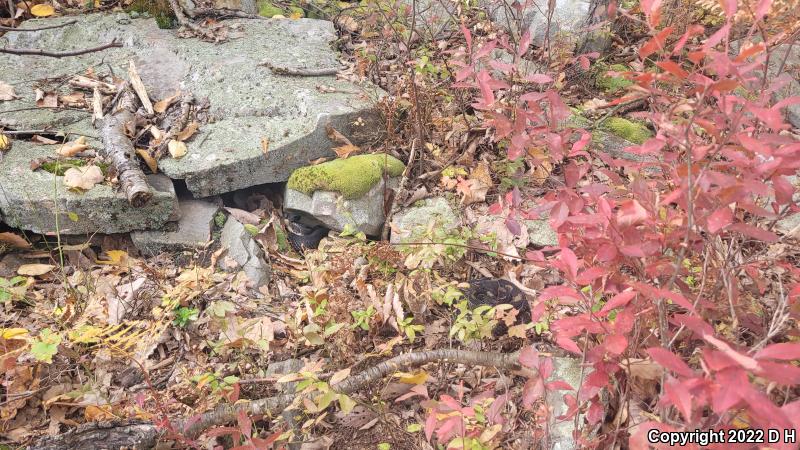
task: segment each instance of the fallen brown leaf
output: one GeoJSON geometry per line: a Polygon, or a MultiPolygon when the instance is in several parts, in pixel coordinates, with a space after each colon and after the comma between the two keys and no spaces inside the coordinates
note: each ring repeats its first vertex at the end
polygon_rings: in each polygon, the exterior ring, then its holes
{"type": "Polygon", "coordinates": [[[145,163],[153,174],[158,172],[158,163],[150,154],[146,149],[136,149],[136,153],[143,159],[145,163]]]}
{"type": "Polygon", "coordinates": [[[181,141],[177,140],[171,140],[168,144],[168,150],[170,154],[173,158],[178,159],[186,155],[187,151],[187,148],[185,143],[181,141]]]}
{"type": "Polygon", "coordinates": [[[199,127],[199,125],[195,120],[189,124],[178,134],[176,139],[179,141],[185,141],[195,134],[199,127]]]}
{"type": "Polygon", "coordinates": [[[340,158],[346,159],[347,158],[354,153],[360,151],[360,147],[351,144],[347,144],[342,146],[336,147],[333,149],[336,154],[340,158]]]}
{"type": "Polygon", "coordinates": [[[56,151],[60,156],[71,157],[87,149],[89,145],[86,145],[86,139],[83,135],[74,141],[66,143],[60,148],[56,151]]]}
{"type": "Polygon", "coordinates": [[[103,181],[104,177],[100,168],[93,165],[83,167],[71,168],[66,171],[64,175],[64,183],[67,187],[88,190],[93,188],[98,183],[103,181]]]}
{"type": "Polygon", "coordinates": [[[9,101],[18,98],[15,93],[14,87],[4,82],[0,81],[0,101],[9,101]]]}
{"type": "Polygon", "coordinates": [[[20,236],[11,232],[2,232],[0,235],[0,242],[5,243],[17,248],[29,248],[31,245],[27,240],[20,236]]]}
{"type": "Polygon", "coordinates": [[[24,264],[19,267],[17,271],[18,275],[29,276],[39,276],[47,273],[53,270],[57,266],[46,264],[24,264]]]}
{"type": "Polygon", "coordinates": [[[180,97],[181,93],[182,92],[178,91],[173,95],[161,100],[155,103],[154,107],[154,111],[159,114],[165,112],[169,107],[172,104],[180,97]]]}

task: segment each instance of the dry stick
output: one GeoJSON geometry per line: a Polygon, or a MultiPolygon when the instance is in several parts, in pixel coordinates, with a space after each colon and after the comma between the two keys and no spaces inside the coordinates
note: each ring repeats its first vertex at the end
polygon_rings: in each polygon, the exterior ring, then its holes
{"type": "MultiPolygon", "coordinates": [[[[330,388],[336,393],[349,394],[355,392],[367,385],[391,373],[432,362],[445,361],[468,365],[477,365],[501,369],[519,371],[525,370],[519,363],[519,353],[504,353],[482,352],[453,349],[440,349],[429,351],[403,354],[378,364],[360,373],[335,384],[330,388]]],[[[178,430],[185,428],[184,432],[187,437],[194,438],[210,427],[235,421],[240,411],[252,416],[259,415],[276,415],[292,404],[295,398],[303,394],[287,394],[282,396],[264,398],[248,403],[221,405],[212,411],[202,414],[196,419],[174,423],[174,428],[178,430]]],[[[528,371],[527,376],[536,372],[528,371]]]]}
{"type": "Polygon", "coordinates": [[[406,185],[413,165],[416,153],[416,139],[412,139],[412,145],[408,161],[404,171],[397,191],[393,198],[389,212],[385,219],[381,237],[383,241],[388,240],[391,219],[398,210],[398,201],[404,194],[406,189],[406,185]]]}
{"type": "Polygon", "coordinates": [[[130,83],[134,91],[140,100],[146,112],[151,115],[154,114],[153,106],[150,100],[145,87],[136,69],[134,62],[131,60],[129,64],[128,72],[130,83]]]}
{"type": "Polygon", "coordinates": [[[17,32],[33,32],[43,30],[53,29],[58,28],[77,23],[77,20],[71,20],[60,24],[41,27],[35,28],[16,28],[12,27],[0,26],[0,31],[17,32]]]}
{"type": "Polygon", "coordinates": [[[191,113],[191,109],[194,99],[192,93],[184,93],[181,99],[181,113],[175,122],[170,126],[169,130],[163,138],[161,142],[153,153],[153,157],[157,160],[161,158],[168,149],[168,145],[170,141],[176,138],[179,133],[185,129],[188,124],[191,113]]]}
{"type": "Polygon", "coordinates": [[[141,207],[147,204],[152,197],[153,193],[137,161],[134,157],[135,151],[131,140],[125,133],[126,124],[134,122],[134,95],[126,85],[120,96],[117,110],[104,119],[101,132],[104,145],[102,155],[110,160],[117,172],[117,176],[122,189],[131,205],[135,207],[141,207]]]}
{"type": "Polygon", "coordinates": [[[61,52],[52,52],[39,49],[25,49],[5,47],[0,48],[0,53],[4,53],[18,55],[26,55],[50,57],[59,58],[75,56],[101,51],[110,48],[119,48],[123,45],[115,40],[111,42],[96,47],[85,49],[61,52]]]}
{"type": "Polygon", "coordinates": [[[204,29],[193,22],[187,17],[177,0],[169,0],[169,3],[180,25],[189,29],[198,36],[213,40],[214,38],[213,34],[204,29]]]}

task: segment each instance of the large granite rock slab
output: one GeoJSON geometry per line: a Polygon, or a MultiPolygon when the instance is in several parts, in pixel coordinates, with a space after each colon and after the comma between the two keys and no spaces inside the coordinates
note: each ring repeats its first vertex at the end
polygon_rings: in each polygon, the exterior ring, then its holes
{"type": "Polygon", "coordinates": [[[47,156],[54,156],[58,146],[37,145],[26,141],[14,141],[12,148],[0,162],[0,220],[11,226],[40,233],[83,234],[101,233],[108,234],[161,227],[166,223],[179,217],[178,203],[171,179],[161,175],[152,175],[147,178],[155,194],[145,207],[135,208],[130,205],[124,195],[108,185],[100,184],[83,193],[72,192],[63,185],[63,178],[40,169],[33,172],[30,166],[31,160],[47,156]]]}
{"type": "MultiPolygon", "coordinates": [[[[77,24],[42,31],[10,33],[5,36],[8,46],[56,51],[90,47],[116,39],[123,47],[63,59],[5,55],[0,70],[0,79],[15,86],[19,100],[0,102],[0,123],[19,129],[40,129],[45,127],[96,136],[83,111],[61,110],[35,108],[34,88],[57,89],[64,95],[72,92],[62,80],[74,74],[81,74],[91,67],[99,73],[113,69],[116,76],[126,77],[129,61],[134,61],[152,99],[156,101],[172,95],[179,90],[192,93],[196,99],[209,98],[209,120],[188,143],[188,154],[180,159],[162,159],[159,167],[168,177],[184,180],[194,196],[203,197],[260,184],[285,181],[294,169],[323,156],[334,156],[325,129],[329,124],[357,144],[373,138],[380,127],[375,102],[384,93],[375,87],[363,88],[333,76],[301,76],[292,74],[338,68],[337,53],[328,45],[336,36],[331,22],[311,19],[232,20],[224,22],[230,27],[229,40],[217,44],[176,37],[176,30],[160,30],[153,19],[131,19],[126,15],[92,14],[79,17],[77,24]]],[[[68,18],[26,21],[22,27],[38,27],[65,22],[68,18]]]]}

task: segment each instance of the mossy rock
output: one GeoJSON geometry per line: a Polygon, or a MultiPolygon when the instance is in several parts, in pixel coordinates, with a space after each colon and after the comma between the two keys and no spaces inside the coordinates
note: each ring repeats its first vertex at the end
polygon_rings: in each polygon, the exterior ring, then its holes
{"type": "Polygon", "coordinates": [[[615,135],[628,141],[637,144],[642,144],[654,135],[644,124],[619,117],[611,117],[602,122],[600,129],[615,135]]]}
{"type": "Polygon", "coordinates": [[[630,71],[630,68],[621,64],[613,64],[608,66],[604,65],[599,66],[599,71],[596,77],[596,83],[599,88],[608,93],[612,93],[620,91],[634,84],[632,81],[620,76],[609,76],[608,71],[617,72],[625,72],[630,71]]]}
{"type": "Polygon", "coordinates": [[[339,192],[346,199],[353,199],[362,197],[381,179],[385,171],[389,177],[395,177],[401,175],[405,168],[404,164],[399,160],[389,155],[378,154],[352,156],[346,159],[338,159],[317,165],[299,168],[293,172],[288,181],[287,187],[310,196],[317,190],[339,192]]]}
{"type": "Polygon", "coordinates": [[[258,1],[258,14],[263,17],[272,17],[278,15],[285,15],[286,13],[283,8],[276,6],[272,3],[267,1],[258,1]]]}
{"type": "Polygon", "coordinates": [[[130,14],[134,13],[152,16],[155,20],[159,28],[164,29],[170,29],[177,28],[178,24],[177,20],[167,0],[134,0],[128,7],[126,11],[130,14]]]}

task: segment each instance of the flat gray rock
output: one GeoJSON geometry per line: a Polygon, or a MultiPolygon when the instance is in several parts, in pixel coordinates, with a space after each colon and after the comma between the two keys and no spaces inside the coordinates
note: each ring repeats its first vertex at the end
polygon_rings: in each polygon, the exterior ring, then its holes
{"type": "Polygon", "coordinates": [[[424,240],[426,231],[431,224],[437,229],[442,229],[448,231],[457,229],[461,222],[447,199],[439,196],[418,201],[413,205],[397,212],[392,219],[390,242],[396,244],[417,240],[424,240]]]}
{"type": "Polygon", "coordinates": [[[99,184],[84,193],[72,192],[64,186],[62,178],[41,169],[34,171],[30,168],[31,160],[46,156],[54,156],[58,145],[38,145],[25,141],[13,141],[13,146],[0,163],[0,219],[11,226],[40,233],[83,234],[99,233],[104,234],[120,233],[135,230],[159,228],[169,221],[179,218],[178,204],[172,181],[163,175],[147,176],[155,196],[143,208],[133,208],[124,195],[107,184],[99,184]]]}
{"type": "Polygon", "coordinates": [[[271,268],[265,260],[263,250],[243,225],[233,217],[229,217],[221,233],[220,241],[221,247],[227,250],[227,254],[221,258],[218,263],[220,267],[227,270],[234,269],[241,269],[256,289],[269,283],[271,273],[271,268]]]}
{"type": "MultiPolygon", "coordinates": [[[[171,178],[184,180],[194,197],[204,197],[260,184],[285,181],[294,169],[323,156],[334,156],[324,128],[328,124],[358,144],[375,137],[380,129],[375,102],[384,93],[375,87],[363,88],[333,76],[295,76],[285,74],[339,68],[337,56],[328,43],[335,39],[334,26],[328,21],[307,19],[233,20],[223,22],[230,27],[227,41],[216,44],[177,37],[176,30],[160,30],[153,19],[130,19],[125,15],[92,14],[79,17],[77,24],[43,31],[11,33],[5,36],[8,46],[62,51],[90,47],[116,39],[123,47],[63,59],[6,55],[0,69],[0,80],[13,85],[20,100],[0,102],[0,123],[19,129],[50,129],[82,133],[96,138],[97,133],[86,120],[88,112],[35,108],[34,88],[55,89],[66,95],[73,91],[63,81],[73,75],[82,74],[90,67],[99,73],[107,72],[110,66],[118,77],[127,77],[128,62],[133,59],[154,103],[180,91],[192,93],[196,99],[209,98],[209,122],[188,143],[188,154],[179,160],[165,158],[160,161],[160,169],[171,178]]],[[[26,21],[22,27],[37,27],[65,22],[68,18],[26,21]]]]}
{"type": "Polygon", "coordinates": [[[211,238],[211,233],[214,223],[214,217],[220,207],[212,202],[201,200],[179,200],[181,215],[179,222],[165,226],[165,231],[160,230],[146,231],[135,231],[130,234],[132,241],[141,252],[147,255],[154,255],[166,251],[202,248],[211,238]],[[171,226],[175,229],[167,230],[171,226]]]}

